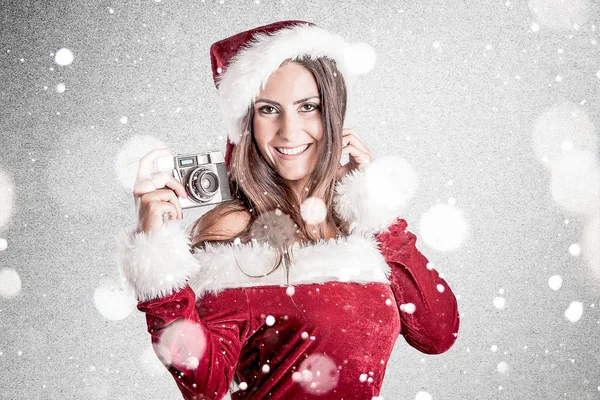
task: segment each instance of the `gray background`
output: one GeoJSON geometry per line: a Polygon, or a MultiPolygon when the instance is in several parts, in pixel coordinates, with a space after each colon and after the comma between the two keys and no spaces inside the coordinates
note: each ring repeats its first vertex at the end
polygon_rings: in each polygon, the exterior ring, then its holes
{"type": "MultiPolygon", "coordinates": [[[[180,152],[225,148],[224,132],[208,58],[209,44],[243,30],[284,19],[305,19],[342,35],[349,41],[364,41],[374,48],[378,58],[372,71],[359,79],[352,89],[346,126],[354,128],[376,156],[395,154],[410,162],[421,182],[406,215],[410,230],[419,236],[418,246],[444,276],[460,300],[461,327],[457,343],[445,355],[423,356],[399,338],[386,373],[382,396],[387,399],[414,399],[421,390],[437,399],[600,399],[600,264],[592,246],[583,243],[598,241],[598,216],[569,211],[552,200],[550,168],[536,159],[531,137],[539,117],[558,104],[569,104],[598,126],[600,98],[599,3],[584,0],[452,2],[330,1],[293,0],[267,1],[68,1],[1,0],[0,68],[0,173],[4,176],[0,194],[0,238],[6,239],[9,247],[0,253],[0,269],[16,271],[23,286],[16,296],[0,296],[0,399],[177,399],[179,393],[171,376],[154,363],[143,315],[136,310],[116,322],[99,313],[94,300],[99,288],[118,296],[115,233],[135,223],[132,197],[127,187],[136,159],[158,143],[180,152]],[[447,204],[452,197],[463,214],[470,231],[456,251],[439,251],[422,239],[420,219],[435,204],[447,204]],[[64,46],[74,52],[74,60],[69,66],[58,66],[53,54],[64,46]],[[582,318],[573,323],[563,314],[573,300],[583,303],[582,318]],[[556,292],[547,284],[552,275],[561,275],[564,285],[556,292]],[[573,256],[568,248],[582,242],[582,254],[573,256]],[[498,296],[507,301],[504,308],[493,305],[498,296]],[[66,86],[62,94],[55,89],[60,82],[66,86]]],[[[597,158],[597,129],[592,128],[587,148],[597,158]]],[[[597,165],[589,176],[594,209],[597,165]]],[[[187,226],[200,214],[186,213],[187,226]]],[[[562,123],[551,116],[550,126],[562,123]]]]}

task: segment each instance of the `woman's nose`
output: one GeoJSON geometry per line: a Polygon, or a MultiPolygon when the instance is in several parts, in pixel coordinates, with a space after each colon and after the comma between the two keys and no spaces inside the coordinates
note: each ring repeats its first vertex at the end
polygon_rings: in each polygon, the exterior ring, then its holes
{"type": "Polygon", "coordinates": [[[301,128],[301,122],[299,117],[294,113],[287,113],[282,116],[279,132],[280,136],[287,139],[292,140],[295,135],[300,132],[301,128]]]}

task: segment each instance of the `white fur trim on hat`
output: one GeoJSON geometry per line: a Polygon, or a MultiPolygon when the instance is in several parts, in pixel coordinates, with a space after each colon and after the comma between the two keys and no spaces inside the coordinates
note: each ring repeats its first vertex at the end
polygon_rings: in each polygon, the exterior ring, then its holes
{"type": "Polygon", "coordinates": [[[373,66],[375,62],[375,52],[369,45],[362,43],[349,44],[340,35],[332,33],[324,29],[306,24],[298,24],[293,26],[281,29],[271,34],[261,33],[254,35],[253,40],[239,51],[231,60],[226,69],[218,79],[218,84],[221,109],[227,124],[229,139],[233,144],[238,144],[242,133],[242,121],[255,97],[265,85],[271,74],[276,71],[285,60],[298,58],[307,55],[314,59],[321,57],[327,57],[335,60],[338,69],[346,81],[348,86],[356,75],[368,72],[373,66]]]}
{"type": "Polygon", "coordinates": [[[189,277],[195,274],[200,267],[197,261],[190,252],[189,237],[177,222],[169,222],[159,230],[151,233],[136,232],[132,229],[121,231],[117,240],[120,273],[134,293],[138,300],[144,301],[159,297],[164,297],[185,286],[189,277]]]}
{"type": "Polygon", "coordinates": [[[405,160],[397,157],[383,157],[368,164],[361,170],[355,170],[349,173],[337,183],[334,198],[334,210],[336,214],[350,224],[350,232],[358,232],[368,234],[379,232],[391,225],[397,218],[402,216],[408,203],[417,190],[418,183],[415,171],[405,160]]]}

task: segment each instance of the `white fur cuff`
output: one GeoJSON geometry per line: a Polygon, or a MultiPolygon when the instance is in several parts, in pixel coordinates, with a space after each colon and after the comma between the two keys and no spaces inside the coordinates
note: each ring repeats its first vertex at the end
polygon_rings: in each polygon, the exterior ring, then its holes
{"type": "Polygon", "coordinates": [[[136,233],[134,229],[120,231],[117,244],[118,248],[118,262],[121,275],[133,291],[139,301],[144,301],[159,297],[164,297],[185,286],[188,279],[198,271],[200,267],[194,256],[189,252],[190,246],[189,238],[178,222],[168,222],[160,230],[150,233],[141,232],[136,233]]]}
{"type": "Polygon", "coordinates": [[[396,157],[383,157],[367,165],[362,170],[355,170],[341,179],[336,186],[336,194],[334,198],[334,209],[337,215],[350,224],[350,232],[356,232],[370,234],[381,231],[393,223],[397,218],[402,216],[408,203],[416,192],[418,183],[414,169],[403,159],[396,157]]]}

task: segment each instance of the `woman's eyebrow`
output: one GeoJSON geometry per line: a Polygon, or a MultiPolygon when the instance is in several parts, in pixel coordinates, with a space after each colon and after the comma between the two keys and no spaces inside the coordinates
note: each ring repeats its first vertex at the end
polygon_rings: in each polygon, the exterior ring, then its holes
{"type": "MultiPolygon", "coordinates": [[[[271,100],[265,99],[259,99],[254,102],[257,103],[262,102],[278,106],[281,106],[281,104],[277,102],[271,100]]],[[[315,98],[319,98],[319,96],[315,95],[309,97],[298,100],[293,103],[293,105],[296,105],[304,102],[311,99],[315,98]]]]}

